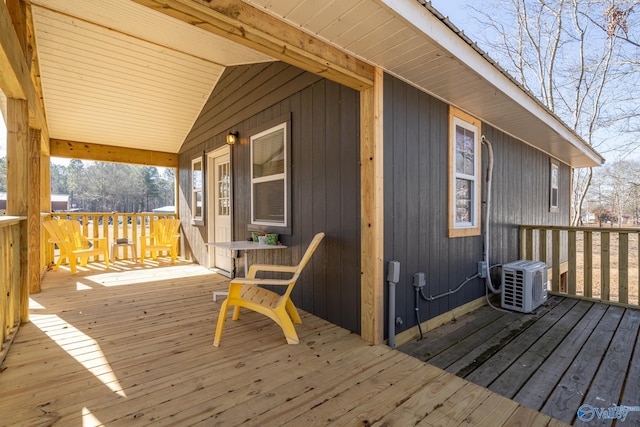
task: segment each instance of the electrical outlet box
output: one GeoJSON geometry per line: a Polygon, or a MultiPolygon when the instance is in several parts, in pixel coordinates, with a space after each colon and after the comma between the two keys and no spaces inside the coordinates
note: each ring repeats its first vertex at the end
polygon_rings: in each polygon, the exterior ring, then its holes
{"type": "Polygon", "coordinates": [[[400,269],[400,262],[398,261],[389,261],[388,265],[387,280],[389,282],[398,283],[399,281],[400,269]]]}
{"type": "Polygon", "coordinates": [[[487,263],[484,261],[479,261],[477,267],[478,270],[477,271],[479,277],[484,279],[485,278],[487,277],[488,273],[487,263]]]}
{"type": "Polygon", "coordinates": [[[417,273],[415,273],[413,277],[413,286],[419,288],[425,287],[426,283],[425,273],[421,272],[417,273]]]}

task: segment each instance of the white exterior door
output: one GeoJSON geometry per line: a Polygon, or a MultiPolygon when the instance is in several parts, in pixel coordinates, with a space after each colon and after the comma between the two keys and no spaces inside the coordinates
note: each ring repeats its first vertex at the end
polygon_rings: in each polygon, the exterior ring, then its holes
{"type": "MultiPolygon", "coordinates": [[[[212,153],[208,156],[209,187],[208,194],[210,202],[209,205],[209,242],[228,242],[232,240],[232,223],[231,219],[232,211],[232,198],[230,154],[228,146],[223,148],[212,153]]],[[[233,271],[232,266],[232,262],[231,251],[209,246],[209,266],[231,273],[233,271]]]]}

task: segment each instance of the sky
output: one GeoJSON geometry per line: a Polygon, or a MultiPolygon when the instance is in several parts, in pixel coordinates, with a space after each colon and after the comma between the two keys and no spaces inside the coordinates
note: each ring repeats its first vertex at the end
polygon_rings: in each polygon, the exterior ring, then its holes
{"type": "Polygon", "coordinates": [[[470,35],[473,32],[471,27],[473,20],[471,20],[471,14],[476,13],[469,6],[470,0],[431,0],[432,6],[445,16],[449,17],[449,20],[458,28],[463,30],[470,35]]]}

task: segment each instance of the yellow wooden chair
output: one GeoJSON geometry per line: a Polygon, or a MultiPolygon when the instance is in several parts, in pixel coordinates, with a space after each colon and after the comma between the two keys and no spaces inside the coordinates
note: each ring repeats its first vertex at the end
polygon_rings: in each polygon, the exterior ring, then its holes
{"type": "Polygon", "coordinates": [[[180,236],[179,231],[180,223],[180,219],[158,219],[152,223],[152,231],[150,235],[140,236],[141,260],[144,263],[146,252],[150,252],[151,258],[156,260],[159,251],[169,251],[171,258],[171,263],[175,262],[178,254],[178,244],[180,236]]]}
{"type": "Polygon", "coordinates": [[[235,306],[232,320],[238,320],[241,306],[262,314],[274,320],[282,329],[289,344],[298,344],[299,340],[292,322],[301,323],[300,317],[290,297],[292,291],[302,271],[325,235],[322,231],[315,236],[306,251],[299,264],[295,266],[265,265],[255,264],[250,267],[246,278],[235,278],[230,282],[228,297],[222,304],[218,319],[213,346],[219,346],[227,312],[229,306],[235,306]],[[292,273],[292,277],[288,279],[264,279],[255,277],[258,271],[292,273]],[[281,295],[277,293],[263,288],[258,285],[273,285],[286,287],[285,292],[281,295]]]}
{"type": "Polygon", "coordinates": [[[86,266],[89,256],[103,256],[106,268],[109,268],[108,246],[106,238],[90,238],[82,235],[79,222],[72,220],[66,220],[47,220],[43,222],[43,225],[50,235],[49,242],[57,245],[60,251],[59,258],[53,270],[57,270],[64,259],[68,259],[71,271],[74,275],[77,271],[77,259],[80,258],[81,262],[80,266],[86,266]]]}

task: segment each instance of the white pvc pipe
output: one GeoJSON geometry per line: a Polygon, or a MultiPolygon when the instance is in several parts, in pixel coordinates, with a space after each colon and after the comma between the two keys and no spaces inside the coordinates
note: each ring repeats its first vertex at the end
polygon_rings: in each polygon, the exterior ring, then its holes
{"type": "Polygon", "coordinates": [[[489,262],[490,258],[489,254],[490,250],[489,243],[491,200],[492,171],[493,169],[493,151],[491,143],[483,135],[481,139],[482,143],[486,145],[488,154],[487,173],[486,179],[487,185],[486,207],[485,222],[485,255],[484,260],[487,270],[487,276],[485,280],[487,286],[490,291],[495,294],[500,293],[500,289],[494,287],[491,279],[490,268],[490,264],[489,262]]]}

